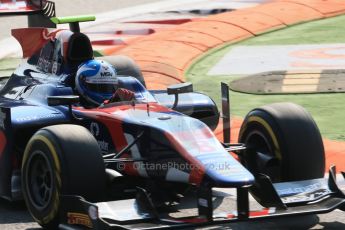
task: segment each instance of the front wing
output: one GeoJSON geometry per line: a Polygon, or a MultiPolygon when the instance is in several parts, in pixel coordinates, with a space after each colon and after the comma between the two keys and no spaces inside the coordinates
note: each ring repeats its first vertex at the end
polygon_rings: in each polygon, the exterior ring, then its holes
{"type": "Polygon", "coordinates": [[[214,211],[216,202],[221,202],[226,197],[214,191],[206,185],[201,187],[197,193],[197,197],[191,197],[189,204],[182,204],[181,209],[194,205],[197,209],[197,215],[187,215],[177,217],[171,214],[173,211],[168,209],[158,211],[144,189],[138,188],[137,197],[134,199],[130,199],[95,203],[91,203],[78,196],[61,196],[61,228],[67,229],[84,227],[95,229],[152,229],[181,228],[230,223],[237,221],[250,221],[269,218],[313,214],[320,214],[330,212],[336,209],[345,210],[345,194],[341,191],[336,182],[335,167],[331,167],[328,180],[327,178],[295,182],[288,182],[276,184],[269,183],[269,178],[262,176],[252,188],[237,188],[237,199],[236,201],[237,211],[224,211],[218,212],[214,211]],[[254,211],[249,209],[249,189],[258,202],[266,208],[254,211]],[[261,190],[261,195],[257,192],[254,190],[261,190]]]}

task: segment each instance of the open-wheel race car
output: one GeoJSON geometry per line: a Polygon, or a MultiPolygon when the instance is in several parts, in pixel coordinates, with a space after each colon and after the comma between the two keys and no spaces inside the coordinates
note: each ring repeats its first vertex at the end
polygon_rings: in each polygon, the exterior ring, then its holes
{"type": "MultiPolygon", "coordinates": [[[[119,86],[134,93],[130,100],[110,101],[96,105],[85,104],[74,82],[81,64],[94,60],[92,46],[87,36],[79,31],[79,22],[93,20],[93,17],[71,17],[67,18],[51,18],[54,23],[70,23],[72,30],[56,30],[48,32],[45,28],[14,29],[12,33],[22,45],[24,60],[6,82],[0,91],[0,196],[10,200],[24,199],[33,218],[44,228],[53,229],[59,227],[105,229],[152,229],[195,226],[285,216],[323,213],[338,209],[344,210],[345,194],[337,187],[335,166],[330,169],[328,179],[324,178],[325,164],[323,144],[320,133],[310,114],[300,106],[289,103],[278,103],[257,108],[248,113],[241,127],[238,144],[229,144],[229,90],[226,84],[222,84],[222,113],[224,129],[224,142],[220,142],[212,131],[217,127],[220,116],[216,104],[208,96],[194,92],[190,82],[171,86],[164,90],[147,90],[140,69],[131,59],[119,56],[102,57],[116,68],[116,81],[119,86]],[[236,210],[215,211],[226,198],[226,194],[214,191],[214,188],[233,188],[237,190],[236,210]],[[259,210],[252,210],[249,206],[249,192],[263,208],[259,210]],[[237,154],[238,160],[232,156],[237,154]]],[[[101,72],[101,77],[108,78],[107,72],[101,72]]]]}

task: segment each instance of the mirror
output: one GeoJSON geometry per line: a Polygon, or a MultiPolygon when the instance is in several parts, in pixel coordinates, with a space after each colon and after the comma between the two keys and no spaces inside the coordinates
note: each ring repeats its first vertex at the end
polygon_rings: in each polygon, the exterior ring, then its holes
{"type": "Polygon", "coordinates": [[[169,95],[176,94],[188,93],[193,92],[193,84],[191,82],[187,82],[185,83],[175,84],[170,86],[167,88],[167,92],[169,95]]]}
{"type": "Polygon", "coordinates": [[[187,82],[185,83],[175,84],[168,87],[167,90],[167,94],[170,95],[175,95],[175,99],[174,103],[172,107],[172,109],[175,109],[178,104],[178,99],[179,101],[178,95],[181,94],[185,93],[189,93],[193,92],[193,86],[191,82],[187,82]]]}

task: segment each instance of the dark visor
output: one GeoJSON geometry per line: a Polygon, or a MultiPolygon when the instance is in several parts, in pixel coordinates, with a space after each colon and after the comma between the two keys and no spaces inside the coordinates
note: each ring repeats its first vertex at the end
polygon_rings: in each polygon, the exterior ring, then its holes
{"type": "Polygon", "coordinates": [[[117,86],[114,84],[99,84],[85,83],[87,89],[93,92],[105,94],[112,94],[116,92],[117,86]]]}

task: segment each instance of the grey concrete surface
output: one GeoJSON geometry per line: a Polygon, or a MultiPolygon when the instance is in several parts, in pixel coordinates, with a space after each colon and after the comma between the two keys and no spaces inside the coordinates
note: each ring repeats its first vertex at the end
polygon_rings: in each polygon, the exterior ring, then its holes
{"type": "Polygon", "coordinates": [[[312,45],[283,45],[243,46],[236,46],[229,51],[219,62],[212,67],[208,74],[213,75],[254,74],[262,72],[283,70],[290,71],[290,70],[295,71],[307,69],[342,69],[345,65],[345,44],[314,44],[312,45]]]}
{"type": "MultiPolygon", "coordinates": [[[[97,0],[99,1],[91,0],[55,0],[56,6],[56,11],[58,16],[66,16],[78,14],[97,14],[109,11],[123,8],[139,4],[154,2],[159,2],[159,0],[97,0]]],[[[0,40],[10,36],[11,29],[16,28],[27,27],[27,16],[22,16],[20,17],[4,17],[0,18],[0,40]]]]}

